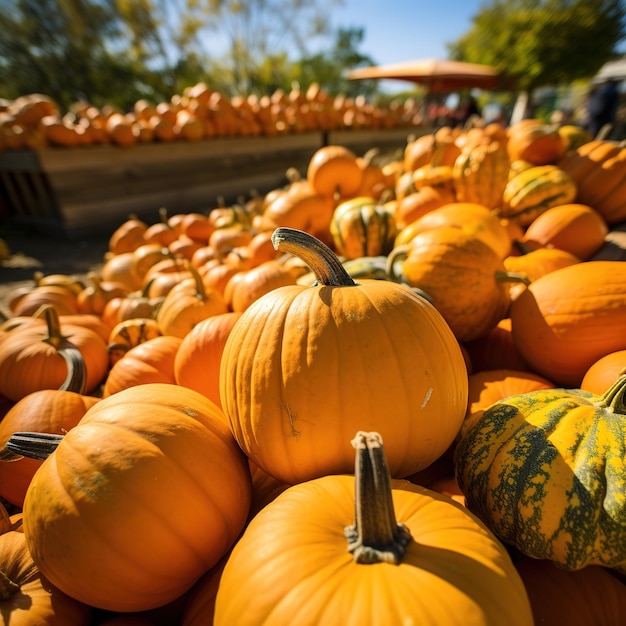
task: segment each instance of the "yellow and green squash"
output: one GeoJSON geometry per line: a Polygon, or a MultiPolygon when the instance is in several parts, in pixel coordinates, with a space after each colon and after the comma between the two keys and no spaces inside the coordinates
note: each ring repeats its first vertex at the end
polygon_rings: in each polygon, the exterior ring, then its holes
{"type": "Polygon", "coordinates": [[[492,405],[463,425],[455,453],[455,470],[458,483],[466,498],[469,509],[481,518],[501,540],[533,558],[548,559],[567,570],[577,570],[589,565],[599,565],[626,572],[626,374],[622,376],[601,396],[578,389],[546,389],[511,396],[492,405]]]}

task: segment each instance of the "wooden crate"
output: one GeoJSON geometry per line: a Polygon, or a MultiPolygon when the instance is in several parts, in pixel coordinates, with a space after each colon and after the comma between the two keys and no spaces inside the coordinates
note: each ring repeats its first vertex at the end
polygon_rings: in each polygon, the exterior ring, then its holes
{"type": "Polygon", "coordinates": [[[0,216],[16,223],[28,225],[33,230],[72,239],[110,231],[132,214],[152,223],[159,219],[159,209],[164,206],[170,214],[193,211],[207,212],[216,206],[220,197],[232,202],[239,196],[248,196],[252,190],[264,193],[287,182],[286,172],[291,166],[305,173],[308,162],[316,150],[327,143],[340,143],[360,154],[375,145],[404,147],[408,131],[346,131],[338,133],[306,133],[272,137],[232,138],[217,138],[199,142],[146,143],[124,148],[110,145],[73,148],[45,148],[34,151],[7,152],[0,154],[0,216]]]}

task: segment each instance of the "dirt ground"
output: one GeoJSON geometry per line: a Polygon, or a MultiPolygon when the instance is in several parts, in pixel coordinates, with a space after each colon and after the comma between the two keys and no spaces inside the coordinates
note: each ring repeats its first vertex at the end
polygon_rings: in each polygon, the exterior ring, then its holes
{"type": "Polygon", "coordinates": [[[26,285],[32,285],[34,271],[40,271],[46,274],[71,274],[84,275],[92,269],[96,270],[102,265],[108,245],[108,235],[86,239],[72,240],[53,238],[14,229],[0,229],[0,236],[7,244],[11,253],[7,260],[0,262],[0,310],[6,314],[6,298],[13,289],[26,285]]]}

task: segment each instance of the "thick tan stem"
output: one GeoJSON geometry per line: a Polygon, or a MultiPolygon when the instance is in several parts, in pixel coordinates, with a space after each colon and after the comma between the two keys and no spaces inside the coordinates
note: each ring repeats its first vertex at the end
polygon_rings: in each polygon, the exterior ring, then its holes
{"type": "Polygon", "coordinates": [[[403,524],[396,521],[392,495],[391,480],[384,453],[382,439],[379,433],[373,432],[369,433],[360,431],[351,443],[356,450],[355,473],[355,524],[346,528],[345,533],[348,543],[348,548],[357,563],[373,563],[386,562],[396,564],[401,563],[406,547],[412,538],[408,528],[403,524]]]}
{"type": "Polygon", "coordinates": [[[301,259],[311,270],[315,274],[318,284],[328,286],[353,286],[357,284],[348,273],[334,252],[322,242],[308,233],[292,228],[281,227],[276,229],[272,235],[272,241],[274,248],[278,251],[295,255],[301,259]]]}

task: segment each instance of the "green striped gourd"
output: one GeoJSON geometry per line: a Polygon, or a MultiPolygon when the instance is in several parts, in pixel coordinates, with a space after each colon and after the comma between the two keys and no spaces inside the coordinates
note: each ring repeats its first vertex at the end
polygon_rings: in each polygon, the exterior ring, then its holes
{"type": "Polygon", "coordinates": [[[499,212],[500,216],[515,220],[522,226],[527,226],[539,215],[552,207],[573,202],[577,195],[577,188],[576,184],[569,174],[556,165],[543,165],[531,167],[522,171],[510,178],[505,187],[499,212]]]}
{"type": "Polygon", "coordinates": [[[589,565],[600,565],[626,572],[626,375],[622,375],[602,396],[577,389],[546,389],[512,396],[497,402],[464,424],[455,453],[455,466],[458,483],[466,498],[468,506],[501,540],[533,558],[551,560],[566,570],[577,570],[589,565]]]}
{"type": "Polygon", "coordinates": [[[330,227],[330,231],[337,253],[349,259],[356,259],[360,257],[385,255],[392,249],[395,238],[398,232],[398,228],[392,213],[388,211],[375,199],[365,196],[348,199],[342,202],[335,208],[330,227]]]}
{"type": "Polygon", "coordinates": [[[490,209],[494,209],[500,206],[509,177],[510,161],[507,150],[505,145],[495,141],[485,144],[480,144],[463,151],[457,158],[453,167],[453,179],[457,202],[465,202],[478,203],[490,209]]]}

